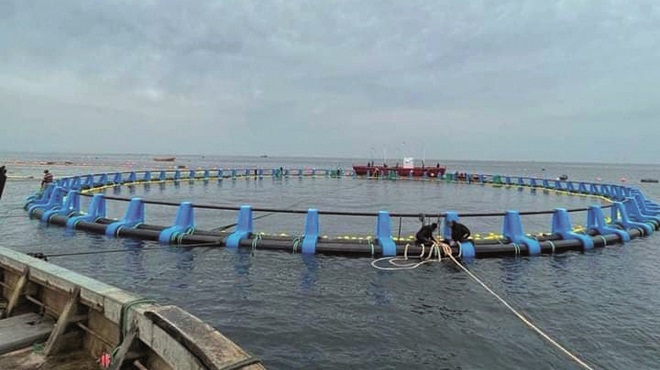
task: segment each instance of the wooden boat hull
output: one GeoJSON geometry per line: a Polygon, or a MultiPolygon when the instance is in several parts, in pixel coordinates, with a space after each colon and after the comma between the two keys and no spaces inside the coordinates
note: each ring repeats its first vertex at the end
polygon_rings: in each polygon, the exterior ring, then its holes
{"type": "Polygon", "coordinates": [[[8,248],[0,247],[0,284],[2,288],[0,299],[0,344],[4,349],[0,354],[0,369],[60,368],[56,364],[66,364],[67,368],[86,369],[98,368],[97,361],[110,361],[110,353],[115,368],[182,369],[197,370],[227,368],[240,365],[241,369],[265,369],[258,360],[252,357],[208,324],[176,306],[162,306],[131,293],[8,248]]]}

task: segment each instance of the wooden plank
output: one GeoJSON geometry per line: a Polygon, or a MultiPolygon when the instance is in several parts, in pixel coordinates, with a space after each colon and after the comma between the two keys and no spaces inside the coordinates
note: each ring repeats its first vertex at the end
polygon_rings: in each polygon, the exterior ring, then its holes
{"type": "Polygon", "coordinates": [[[35,313],[28,313],[1,320],[0,321],[0,331],[2,334],[0,337],[0,355],[30,346],[35,343],[45,340],[52,331],[54,324],[52,320],[45,320],[39,315],[35,313]]]}
{"type": "Polygon", "coordinates": [[[76,287],[71,295],[58,319],[54,330],[53,330],[44,347],[44,355],[47,356],[50,354],[53,349],[56,342],[59,338],[65,331],[71,319],[77,312],[78,304],[80,293],[80,287],[76,287]]]}
{"type": "Polygon", "coordinates": [[[20,296],[23,292],[28,281],[29,273],[29,267],[26,265],[21,276],[14,287],[14,289],[11,294],[7,307],[2,317],[9,317],[14,309],[18,303],[20,296]]]}

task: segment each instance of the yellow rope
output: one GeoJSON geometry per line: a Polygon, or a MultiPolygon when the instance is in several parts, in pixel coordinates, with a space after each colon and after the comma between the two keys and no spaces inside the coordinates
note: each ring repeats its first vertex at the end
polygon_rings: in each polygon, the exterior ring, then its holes
{"type": "Polygon", "coordinates": [[[566,349],[536,326],[529,320],[515,309],[496,293],[453,257],[451,253],[447,255],[455,264],[469,275],[473,279],[496,298],[522,321],[542,337],[585,369],[594,370],[588,364],[566,349]]]}

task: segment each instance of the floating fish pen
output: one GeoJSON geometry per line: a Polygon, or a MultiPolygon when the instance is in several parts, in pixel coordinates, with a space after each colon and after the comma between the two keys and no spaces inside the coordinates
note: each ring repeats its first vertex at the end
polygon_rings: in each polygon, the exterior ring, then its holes
{"type": "MultiPolygon", "coordinates": [[[[105,195],[101,193],[107,189],[128,186],[188,182],[237,179],[292,178],[324,177],[329,178],[352,178],[356,181],[372,181],[373,176],[358,176],[353,172],[340,169],[320,169],[296,170],[279,168],[270,170],[258,169],[205,170],[137,171],[93,174],[60,178],[41,192],[27,198],[25,206],[29,216],[49,224],[101,234],[111,237],[124,237],[156,241],[163,244],[220,246],[228,248],[245,248],[288,251],[309,254],[319,253],[369,257],[396,256],[408,251],[412,254],[422,250],[411,239],[393,235],[392,218],[418,218],[420,214],[392,213],[386,210],[375,212],[331,212],[312,208],[304,210],[264,208],[241,205],[230,207],[184,202],[166,202],[105,195]],[[320,233],[322,216],[351,217],[357,216],[372,218],[375,232],[362,237],[327,236],[320,233]],[[274,214],[298,214],[306,219],[299,235],[268,235],[254,228],[254,212],[266,212],[274,214]],[[229,211],[237,213],[231,231],[199,229],[193,213],[200,209],[229,211]],[[151,224],[146,221],[145,206],[150,204],[177,208],[173,224],[162,226],[151,224]],[[124,216],[120,218],[107,217],[107,202],[126,202],[124,216]],[[90,197],[87,211],[81,211],[81,197],[90,197]]],[[[542,211],[527,211],[509,210],[493,213],[462,213],[449,210],[438,215],[438,222],[444,221],[440,231],[447,240],[452,233],[447,224],[465,218],[496,217],[501,219],[501,233],[465,241],[451,248],[452,255],[463,259],[508,256],[551,254],[569,251],[584,251],[609,245],[626,243],[632,239],[650,235],[660,227],[660,205],[646,198],[642,191],[632,186],[570,181],[529,177],[482,174],[447,174],[441,177],[400,177],[395,173],[382,173],[378,179],[385,180],[436,181],[525,189],[593,197],[609,203],[573,209],[559,208],[542,211]],[[521,217],[546,214],[552,218],[548,233],[526,234],[521,217]],[[586,226],[574,226],[570,215],[575,212],[586,213],[586,226]]]]}

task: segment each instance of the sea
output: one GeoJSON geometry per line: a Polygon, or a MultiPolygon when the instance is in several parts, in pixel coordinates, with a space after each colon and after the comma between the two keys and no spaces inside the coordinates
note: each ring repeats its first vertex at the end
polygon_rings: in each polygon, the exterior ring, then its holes
{"type": "MultiPolygon", "coordinates": [[[[258,249],[186,248],[122,238],[112,238],[64,228],[29,219],[23,207],[26,197],[38,191],[43,170],[48,169],[57,177],[119,171],[225,169],[350,169],[353,164],[366,164],[371,158],[315,158],[256,156],[176,155],[175,162],[154,162],[155,154],[0,153],[0,166],[5,166],[9,177],[0,202],[0,227],[4,234],[2,246],[25,252],[40,252],[50,256],[50,262],[165,304],[176,304],[208,323],[272,369],[579,369],[583,367],[531,329],[469,275],[449,260],[421,265],[415,269],[387,271],[372,267],[375,256],[300,255],[294,248],[277,252],[258,249]]],[[[660,234],[626,243],[588,251],[526,257],[489,258],[466,261],[463,266],[543,332],[594,369],[660,369],[660,234]]],[[[279,179],[253,177],[107,189],[106,195],[229,207],[248,205],[266,210],[255,214],[255,231],[295,238],[303,232],[304,215],[277,213],[283,209],[359,212],[386,211],[415,217],[391,217],[393,235],[412,236],[422,223],[435,222],[444,211],[454,211],[464,214],[552,210],[556,208],[579,209],[592,204],[607,205],[603,199],[523,189],[432,181],[382,180],[293,176],[279,179]]],[[[470,161],[427,159],[427,165],[444,164],[448,171],[555,178],[564,174],[571,180],[631,185],[640,188],[649,199],[660,201],[660,183],[640,183],[641,178],[659,178],[660,166],[636,164],[470,161]]],[[[374,234],[375,217],[320,216],[321,234],[331,236],[362,237],[374,234]]],[[[229,230],[236,221],[236,210],[201,210],[194,212],[198,229],[224,228],[229,230]]],[[[502,216],[461,218],[476,235],[500,234],[502,216]]],[[[146,224],[172,225],[177,207],[146,205],[146,224]]],[[[523,216],[525,232],[550,232],[551,215],[523,216]]],[[[108,208],[108,217],[122,218],[127,202],[111,201],[108,208]]],[[[574,225],[584,224],[587,216],[581,211],[570,214],[574,225]]]]}

